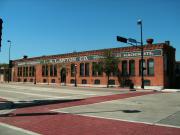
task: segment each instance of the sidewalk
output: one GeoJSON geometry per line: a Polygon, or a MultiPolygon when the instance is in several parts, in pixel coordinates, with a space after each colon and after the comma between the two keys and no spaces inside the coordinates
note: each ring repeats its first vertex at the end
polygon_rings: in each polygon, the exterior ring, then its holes
{"type": "Polygon", "coordinates": [[[37,87],[53,88],[63,88],[67,89],[65,88],[70,89],[81,89],[85,90],[83,89],[94,90],[109,91],[138,91],[142,92],[151,91],[160,91],[162,90],[148,89],[143,89],[139,88],[131,89],[128,87],[108,87],[110,88],[104,87],[100,87],[96,86],[98,87],[84,86],[78,86],[76,87],[68,85],[52,84],[43,84],[39,83],[35,84],[27,82],[25,83],[19,82],[21,83],[17,82],[11,82],[9,83],[0,83],[2,84],[6,84],[10,86],[16,85],[19,86],[37,87]]]}
{"type": "MultiPolygon", "coordinates": [[[[154,125],[154,123],[148,123],[136,121],[128,120],[134,116],[143,116],[135,118],[141,118],[140,120],[150,116],[156,120],[154,117],[156,116],[157,112],[156,113],[157,108],[163,110],[164,106],[168,110],[170,110],[165,105],[155,104],[156,108],[154,108],[155,112],[153,111],[154,114],[149,115],[149,110],[152,111],[151,107],[154,103],[158,103],[160,102],[166,104],[164,101],[164,94],[147,92],[131,92],[133,93],[128,93],[112,95],[88,98],[86,99],[73,102],[67,102],[49,105],[29,107],[27,108],[20,108],[16,110],[12,113],[14,115],[8,115],[0,117],[0,122],[33,132],[45,135],[57,135],[61,134],[66,135],[79,135],[83,134],[88,135],[111,135],[109,134],[118,135],[166,135],[179,135],[180,129],[178,128],[160,125],[154,125]],[[58,111],[54,112],[54,110],[58,110],[67,109],[70,111],[79,111],[77,112],[71,112],[67,113],[59,112],[58,111]],[[125,120],[118,118],[121,114],[126,115],[125,120]],[[114,119],[110,117],[118,117],[114,119]],[[143,95],[150,95],[148,96],[141,96],[143,95]],[[84,109],[85,106],[88,110],[84,109]]],[[[164,93],[168,95],[174,94],[178,99],[178,95],[174,93],[164,93]]],[[[169,97],[165,97],[165,98],[170,100],[176,98],[169,97]]],[[[171,105],[168,104],[167,106],[173,108],[177,108],[171,105]]],[[[157,116],[165,118],[159,111],[160,115],[157,116]]],[[[173,105],[175,104],[172,102],[173,105]]],[[[166,113],[168,112],[164,111],[166,113]]]]}
{"type": "Polygon", "coordinates": [[[165,89],[163,90],[161,91],[163,92],[180,92],[180,89],[165,89]]]}

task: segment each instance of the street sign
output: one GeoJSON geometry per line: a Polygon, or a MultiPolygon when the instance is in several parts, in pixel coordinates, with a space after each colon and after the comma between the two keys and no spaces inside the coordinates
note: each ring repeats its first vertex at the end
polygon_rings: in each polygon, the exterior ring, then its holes
{"type": "Polygon", "coordinates": [[[117,41],[118,41],[122,42],[127,43],[127,41],[128,39],[123,37],[117,36],[117,41]]]}
{"type": "Polygon", "coordinates": [[[138,43],[137,40],[130,38],[128,38],[128,42],[137,44],[138,43]]]}

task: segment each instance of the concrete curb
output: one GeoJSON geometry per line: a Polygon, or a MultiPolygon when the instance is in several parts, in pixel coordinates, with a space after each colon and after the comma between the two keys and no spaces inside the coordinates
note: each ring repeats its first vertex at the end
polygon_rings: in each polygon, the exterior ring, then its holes
{"type": "Polygon", "coordinates": [[[165,89],[163,90],[161,91],[163,92],[180,92],[180,89],[165,89]]]}

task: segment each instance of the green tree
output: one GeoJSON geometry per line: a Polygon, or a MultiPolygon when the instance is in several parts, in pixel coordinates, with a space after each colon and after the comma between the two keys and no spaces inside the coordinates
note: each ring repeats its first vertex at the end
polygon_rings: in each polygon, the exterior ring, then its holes
{"type": "Polygon", "coordinates": [[[119,62],[119,59],[113,55],[112,51],[110,50],[106,50],[103,55],[103,59],[101,59],[103,66],[103,73],[104,71],[107,77],[107,89],[109,86],[109,81],[111,74],[116,75],[118,75],[119,70],[118,66],[119,62]]]}

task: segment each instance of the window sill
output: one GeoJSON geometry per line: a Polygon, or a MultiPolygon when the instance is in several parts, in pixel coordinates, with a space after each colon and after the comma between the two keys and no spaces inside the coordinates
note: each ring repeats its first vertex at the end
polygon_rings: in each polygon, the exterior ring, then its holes
{"type": "Polygon", "coordinates": [[[135,77],[137,75],[129,75],[129,77],[135,77]]]}
{"type": "Polygon", "coordinates": [[[89,75],[84,75],[86,76],[79,76],[82,77],[89,77],[89,75]]]}
{"type": "Polygon", "coordinates": [[[146,76],[152,77],[156,76],[154,75],[148,75],[146,76]]]}
{"type": "Polygon", "coordinates": [[[93,75],[92,77],[103,77],[103,75],[99,76],[95,75],[97,76],[93,75]]]}

